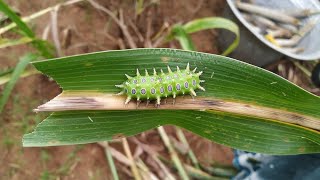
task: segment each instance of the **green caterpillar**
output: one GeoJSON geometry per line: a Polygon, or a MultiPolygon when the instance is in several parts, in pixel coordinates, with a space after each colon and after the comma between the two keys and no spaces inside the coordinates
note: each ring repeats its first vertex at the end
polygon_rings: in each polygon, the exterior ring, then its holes
{"type": "Polygon", "coordinates": [[[161,98],[166,97],[172,96],[174,99],[178,95],[190,94],[192,96],[196,96],[195,89],[200,89],[204,91],[206,90],[199,84],[205,81],[198,78],[202,73],[202,71],[196,73],[196,68],[192,71],[190,71],[189,62],[185,70],[180,70],[177,65],[177,71],[172,72],[168,65],[168,73],[164,73],[162,69],[159,76],[154,68],[153,71],[154,71],[153,75],[149,75],[147,70],[145,70],[145,76],[141,76],[139,71],[137,68],[137,73],[135,77],[131,77],[125,73],[125,76],[129,79],[120,85],[114,85],[117,87],[122,88],[122,91],[118,95],[126,94],[127,98],[125,104],[129,103],[131,99],[137,99],[137,103],[141,100],[156,100],[156,105],[160,107],[161,98]]]}

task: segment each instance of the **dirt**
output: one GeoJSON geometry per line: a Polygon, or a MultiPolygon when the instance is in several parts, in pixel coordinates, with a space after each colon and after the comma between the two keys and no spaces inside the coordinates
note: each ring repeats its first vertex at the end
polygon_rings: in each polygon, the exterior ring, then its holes
{"type": "MultiPolygon", "coordinates": [[[[9,101],[5,108],[5,112],[1,115],[0,124],[0,160],[2,164],[0,170],[0,179],[111,179],[111,175],[103,148],[97,144],[66,146],[42,148],[23,148],[21,142],[23,134],[31,132],[37,123],[43,119],[49,114],[35,114],[32,109],[59,94],[61,90],[53,81],[42,75],[34,75],[29,77],[20,79],[13,91],[9,101]]],[[[123,39],[124,37],[119,28],[109,17],[95,9],[87,3],[82,3],[59,9],[58,21],[59,39],[63,45],[64,39],[63,31],[69,29],[72,33],[70,44],[62,48],[63,55],[69,55],[113,49],[120,49],[119,45],[111,40],[106,34],[110,34],[114,39],[123,39]]],[[[151,34],[157,33],[165,21],[171,24],[187,22],[196,18],[220,15],[225,4],[225,0],[216,0],[190,1],[179,0],[175,1],[163,0],[156,4],[149,5],[140,16],[135,17],[134,1],[107,1],[99,0],[100,4],[114,12],[120,9],[124,10],[124,18],[126,22],[130,20],[135,24],[142,35],[146,34],[147,15],[152,19],[151,34]]],[[[214,143],[186,131],[186,135],[193,150],[201,163],[206,165],[214,163],[230,165],[233,157],[231,149],[214,143]]],[[[216,42],[217,33],[213,31],[204,31],[192,35],[192,39],[195,43],[198,50],[203,52],[218,53],[216,42]]],[[[29,15],[59,2],[58,0],[44,1],[40,0],[26,1],[19,1],[9,0],[9,4],[17,8],[23,16],[29,15]]],[[[3,69],[14,66],[20,56],[33,49],[29,46],[21,45],[0,50],[1,63],[0,67],[3,69]]],[[[161,140],[158,133],[153,129],[136,136],[140,141],[153,147],[161,154],[168,157],[168,153],[161,140]]],[[[50,15],[45,15],[30,24],[36,32],[38,37],[42,37],[43,31],[49,23],[50,15]]],[[[121,179],[131,178],[124,171],[130,172],[129,168],[116,161],[116,165],[121,179]]],[[[123,153],[122,146],[116,142],[110,144],[123,153]]],[[[168,125],[167,130],[170,135],[174,136],[174,128],[168,125]]],[[[163,46],[170,47],[178,47],[178,43],[174,42],[163,46]]],[[[145,44],[139,41],[134,34],[134,39],[141,48],[145,44]]],[[[129,137],[128,139],[133,151],[135,146],[129,137]]],[[[148,162],[148,157],[144,155],[144,160],[148,162]]],[[[51,33],[48,38],[52,44],[51,33]]],[[[128,47],[127,41],[123,44],[128,47]]],[[[144,1],[148,3],[152,1],[144,1]]]]}

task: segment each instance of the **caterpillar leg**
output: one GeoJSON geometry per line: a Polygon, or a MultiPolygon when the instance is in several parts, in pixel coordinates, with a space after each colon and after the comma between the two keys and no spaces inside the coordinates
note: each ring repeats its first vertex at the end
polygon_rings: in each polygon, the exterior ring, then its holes
{"type": "Polygon", "coordinates": [[[175,100],[176,97],[176,94],[173,94],[173,104],[172,102],[173,106],[175,103],[176,98],[175,100]]]}
{"type": "Polygon", "coordinates": [[[125,106],[126,105],[130,102],[131,98],[131,96],[128,96],[125,102],[125,106]]]}
{"type": "Polygon", "coordinates": [[[116,94],[117,95],[121,95],[125,94],[125,91],[122,91],[116,94]]]}
{"type": "Polygon", "coordinates": [[[161,99],[158,95],[156,102],[156,107],[159,108],[160,107],[160,103],[161,99]]]}
{"type": "Polygon", "coordinates": [[[137,97],[137,103],[136,108],[138,108],[141,102],[140,97],[137,97]]]}
{"type": "Polygon", "coordinates": [[[190,95],[195,96],[196,96],[196,94],[194,90],[192,89],[190,89],[190,95]]]}

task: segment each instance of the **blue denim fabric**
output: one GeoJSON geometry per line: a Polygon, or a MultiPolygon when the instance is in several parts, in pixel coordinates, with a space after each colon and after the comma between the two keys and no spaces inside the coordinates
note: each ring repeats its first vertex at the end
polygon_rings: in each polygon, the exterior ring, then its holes
{"type": "Polygon", "coordinates": [[[274,156],[255,153],[245,152],[246,151],[235,150],[234,153],[235,157],[233,161],[234,166],[240,171],[236,176],[231,179],[236,180],[270,180],[268,179],[275,180],[320,180],[320,154],[297,155],[279,156],[274,156]]]}

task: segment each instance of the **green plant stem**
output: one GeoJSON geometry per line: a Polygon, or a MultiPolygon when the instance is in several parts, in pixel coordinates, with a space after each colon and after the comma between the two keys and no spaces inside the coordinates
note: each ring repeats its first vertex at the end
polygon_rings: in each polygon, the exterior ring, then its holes
{"type": "Polygon", "coordinates": [[[112,173],[113,177],[114,180],[119,180],[119,177],[114,163],[112,155],[110,151],[108,142],[105,142],[105,152],[108,162],[109,165],[112,173]]]}
{"type": "Polygon", "coordinates": [[[158,126],[158,131],[161,137],[161,138],[168,149],[170,154],[170,156],[178,171],[181,178],[181,179],[185,180],[189,180],[189,178],[178,156],[176,152],[170,142],[169,138],[164,129],[161,125],[159,128],[158,126]]]}
{"type": "Polygon", "coordinates": [[[135,163],[135,160],[134,160],[130,150],[129,145],[126,138],[122,138],[122,142],[124,150],[128,159],[131,161],[131,170],[135,179],[136,180],[141,180],[141,178],[137,167],[135,163]]]}
{"type": "Polygon", "coordinates": [[[190,37],[183,27],[184,26],[179,25],[175,25],[172,29],[172,32],[171,32],[174,37],[174,38],[178,40],[182,48],[182,49],[187,50],[191,50],[191,51],[195,50],[195,47],[190,37]]]}
{"type": "MultiPolygon", "coordinates": [[[[189,164],[183,164],[183,165],[185,168],[187,174],[191,177],[195,179],[208,180],[227,180],[228,178],[217,176],[213,176],[209,174],[208,173],[201,170],[202,169],[197,169],[193,167],[188,165],[189,164]]],[[[174,168],[177,169],[177,166],[173,163],[171,162],[167,159],[160,155],[158,155],[158,158],[163,162],[168,164],[174,168]]]]}
{"type": "Polygon", "coordinates": [[[25,55],[20,59],[20,60],[13,72],[10,80],[3,91],[0,101],[0,113],[1,113],[7,101],[14,86],[19,78],[20,75],[29,63],[30,62],[38,58],[38,56],[30,53],[25,55]]]}
{"type": "Polygon", "coordinates": [[[176,127],[177,132],[176,130],[176,132],[179,139],[187,148],[188,150],[188,155],[194,165],[197,169],[200,169],[199,163],[191,148],[190,147],[190,146],[182,130],[180,129],[182,128],[176,127]]]}
{"type": "MultiPolygon", "coordinates": [[[[78,2],[85,1],[83,0],[71,0],[63,3],[59,3],[55,5],[42,10],[35,13],[29,16],[21,18],[24,23],[28,23],[29,22],[32,20],[42,16],[43,15],[53,10],[54,10],[55,7],[60,6],[65,6],[73,4],[78,2]]],[[[18,25],[14,22],[4,27],[0,28],[0,34],[2,34],[16,27],[18,25]]]]}
{"type": "Polygon", "coordinates": [[[206,167],[202,166],[202,170],[203,169],[207,172],[214,175],[221,177],[228,177],[230,178],[236,175],[239,172],[232,166],[221,166],[215,165],[212,167],[206,167]]]}
{"type": "Polygon", "coordinates": [[[142,13],[144,9],[143,4],[144,4],[144,0],[136,0],[136,15],[138,15],[142,13]]]}
{"type": "MultiPolygon", "coordinates": [[[[11,79],[13,71],[15,70],[13,68],[11,72],[11,70],[8,72],[4,74],[1,74],[0,77],[0,85],[2,85],[6,83],[11,79]]],[[[25,77],[36,74],[39,74],[40,72],[33,68],[29,68],[31,69],[28,69],[21,73],[19,77],[22,78],[20,77],[25,77]]]]}
{"type": "Polygon", "coordinates": [[[9,39],[1,38],[0,43],[0,49],[3,48],[14,46],[18,45],[25,44],[29,43],[33,41],[34,40],[28,37],[21,37],[23,38],[15,39],[9,39]]]}
{"type": "Polygon", "coordinates": [[[4,0],[0,0],[0,11],[1,11],[9,17],[24,33],[25,35],[26,36],[32,39],[33,39],[32,45],[40,52],[43,57],[48,58],[52,58],[54,57],[52,52],[49,49],[45,42],[40,40],[36,39],[35,33],[24,23],[21,19],[7,4],[2,1],[4,0]]]}
{"type": "Polygon", "coordinates": [[[21,19],[7,4],[2,1],[4,0],[0,0],[0,11],[1,11],[9,17],[17,26],[21,28],[25,34],[29,37],[34,38],[35,36],[34,32],[22,21],[21,20],[21,19]]]}
{"type": "Polygon", "coordinates": [[[297,61],[292,61],[296,67],[298,67],[306,76],[310,78],[312,73],[305,67],[302,65],[297,61]]]}

